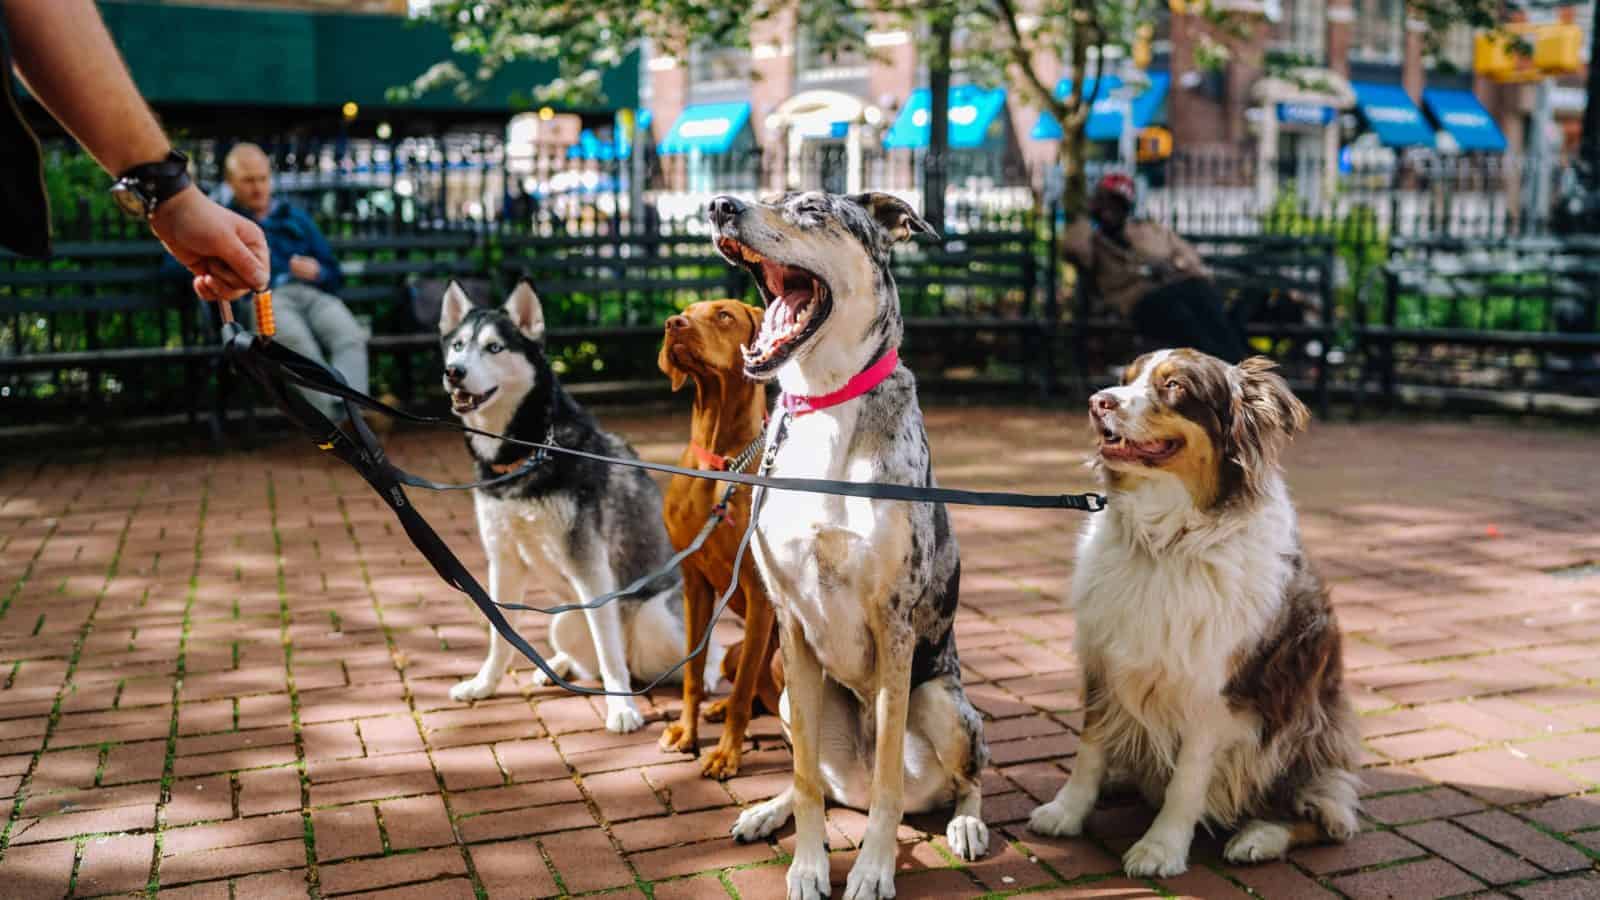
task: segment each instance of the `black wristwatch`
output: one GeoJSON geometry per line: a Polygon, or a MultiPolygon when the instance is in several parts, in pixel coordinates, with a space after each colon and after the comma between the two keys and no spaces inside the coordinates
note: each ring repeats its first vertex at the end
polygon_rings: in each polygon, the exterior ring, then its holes
{"type": "Polygon", "coordinates": [[[123,173],[109,189],[113,198],[121,210],[132,217],[149,219],[163,202],[189,186],[191,182],[188,172],[189,157],[173,149],[163,160],[134,166],[123,173]]]}

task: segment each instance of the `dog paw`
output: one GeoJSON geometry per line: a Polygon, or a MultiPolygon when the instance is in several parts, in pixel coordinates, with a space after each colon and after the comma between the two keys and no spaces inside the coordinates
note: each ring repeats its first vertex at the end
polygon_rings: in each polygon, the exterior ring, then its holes
{"type": "MultiPolygon", "coordinates": [[[[572,672],[572,659],[563,653],[558,653],[547,660],[547,664],[561,679],[568,679],[572,672]]],[[[531,678],[534,685],[543,687],[553,685],[555,681],[541,669],[535,668],[531,678]]]]}
{"type": "Polygon", "coordinates": [[[873,854],[863,850],[849,873],[844,894],[845,900],[877,900],[895,897],[895,874],[893,854],[873,854]]]}
{"type": "Polygon", "coordinates": [[[1067,805],[1058,800],[1052,800],[1036,808],[1030,816],[1028,827],[1032,832],[1045,836],[1079,836],[1082,832],[1087,810],[1081,812],[1069,809],[1067,805]]]}
{"type": "Polygon", "coordinates": [[[703,709],[703,718],[709,722],[720,722],[724,720],[726,716],[729,704],[729,700],[725,698],[706,705],[703,709]]]}
{"type": "Polygon", "coordinates": [[[698,735],[690,728],[686,728],[680,721],[668,724],[659,741],[659,747],[664,752],[698,753],[698,735]]]}
{"type": "Polygon", "coordinates": [[[1173,877],[1181,874],[1187,870],[1187,846],[1179,847],[1172,846],[1158,837],[1147,834],[1123,855],[1124,872],[1131,877],[1173,877]]]}
{"type": "Polygon", "coordinates": [[[731,830],[732,835],[739,843],[748,843],[765,838],[783,826],[789,819],[791,812],[789,792],[785,792],[776,797],[744,810],[739,816],[731,830]]]}
{"type": "MultiPolygon", "coordinates": [[[[825,852],[802,854],[797,853],[788,870],[786,877],[788,900],[825,900],[830,896],[829,869],[828,858],[825,852]]],[[[854,896],[847,892],[847,896],[854,896]]]]}
{"type": "Polygon", "coordinates": [[[452,700],[464,702],[486,699],[494,694],[498,686],[499,679],[488,678],[481,675],[459,682],[451,688],[449,694],[452,700]]]}
{"type": "Polygon", "coordinates": [[[723,780],[731,777],[737,774],[741,760],[742,750],[737,746],[730,748],[726,747],[719,745],[707,754],[702,765],[702,774],[707,777],[723,780]]]}
{"type": "Polygon", "coordinates": [[[1237,863],[1253,863],[1282,858],[1290,847],[1291,833],[1288,828],[1280,824],[1258,820],[1251,820],[1225,846],[1223,853],[1226,860],[1237,863]]]}
{"type": "Polygon", "coordinates": [[[956,816],[948,823],[946,836],[951,851],[960,858],[967,861],[974,861],[985,855],[988,849],[989,833],[986,824],[976,816],[956,816]]]}
{"type": "Polygon", "coordinates": [[[630,705],[617,704],[608,706],[606,721],[606,729],[614,733],[630,733],[639,729],[644,725],[644,719],[637,709],[630,705]]]}

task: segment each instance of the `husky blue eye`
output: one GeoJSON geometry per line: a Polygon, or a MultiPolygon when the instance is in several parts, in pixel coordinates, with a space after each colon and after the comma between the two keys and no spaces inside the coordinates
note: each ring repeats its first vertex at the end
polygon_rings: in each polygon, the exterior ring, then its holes
{"type": "Polygon", "coordinates": [[[451,345],[453,350],[458,351],[462,350],[464,346],[464,342],[457,340],[451,345]]]}
{"type": "Polygon", "coordinates": [[[489,344],[485,348],[486,352],[493,354],[499,353],[504,350],[504,346],[497,342],[489,344]]]}

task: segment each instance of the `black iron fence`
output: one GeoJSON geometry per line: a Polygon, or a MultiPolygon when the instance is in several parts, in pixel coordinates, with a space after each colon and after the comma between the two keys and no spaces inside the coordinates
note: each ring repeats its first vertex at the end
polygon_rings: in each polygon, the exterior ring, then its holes
{"type": "MultiPolygon", "coordinates": [[[[1322,398],[1403,400],[1408,390],[1599,395],[1596,244],[1553,235],[1523,207],[1492,195],[1528,175],[1504,160],[1459,161],[1451,166],[1401,159],[1381,190],[1327,177],[1325,166],[1304,164],[1325,182],[1277,179],[1269,191],[1246,156],[1190,154],[1141,170],[1146,212],[1173,225],[1206,253],[1258,349],[1283,358],[1299,382],[1322,398]]],[[[532,277],[545,299],[559,365],[571,382],[652,382],[661,320],[689,302],[716,296],[753,297],[745,278],[713,256],[698,206],[716,190],[762,193],[770,186],[831,187],[843,164],[872,189],[893,190],[915,203],[929,160],[917,150],[840,158],[818,152],[797,173],[772,155],[733,156],[696,175],[683,159],[589,159],[561,147],[522,151],[487,141],[329,146],[264,142],[279,172],[278,189],[310,209],[327,230],[348,273],[345,299],[373,331],[374,384],[419,405],[437,401],[433,323],[418,313],[450,277],[477,279],[484,293],[502,292],[518,276],[532,277]]],[[[153,414],[219,417],[237,403],[215,361],[213,321],[179,281],[161,277],[159,247],[97,200],[103,176],[87,169],[96,186],[57,206],[65,239],[49,263],[0,257],[0,418],[9,423],[113,420],[153,414]]],[[[1058,206],[1040,210],[1046,177],[1013,167],[951,179],[943,241],[904,248],[895,268],[910,329],[906,355],[927,380],[1022,385],[1041,393],[1082,391],[1139,348],[1127,327],[1100,315],[1053,248],[1064,221],[1058,206]]],[[[216,188],[224,145],[193,147],[204,185],[216,188]]]]}

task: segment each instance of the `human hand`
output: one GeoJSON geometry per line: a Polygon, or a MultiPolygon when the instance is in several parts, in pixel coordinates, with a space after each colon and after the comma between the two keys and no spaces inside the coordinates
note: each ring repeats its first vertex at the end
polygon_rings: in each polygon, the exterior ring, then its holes
{"type": "Polygon", "coordinates": [[[269,276],[269,257],[265,236],[256,224],[216,203],[192,185],[163,202],[150,219],[152,230],[172,255],[194,275],[194,291],[201,299],[213,301],[233,299],[247,292],[267,288],[269,276]]]}
{"type": "Polygon", "coordinates": [[[307,282],[316,282],[320,279],[321,271],[319,262],[314,258],[301,255],[292,256],[289,262],[290,271],[295,278],[307,282]]]}

